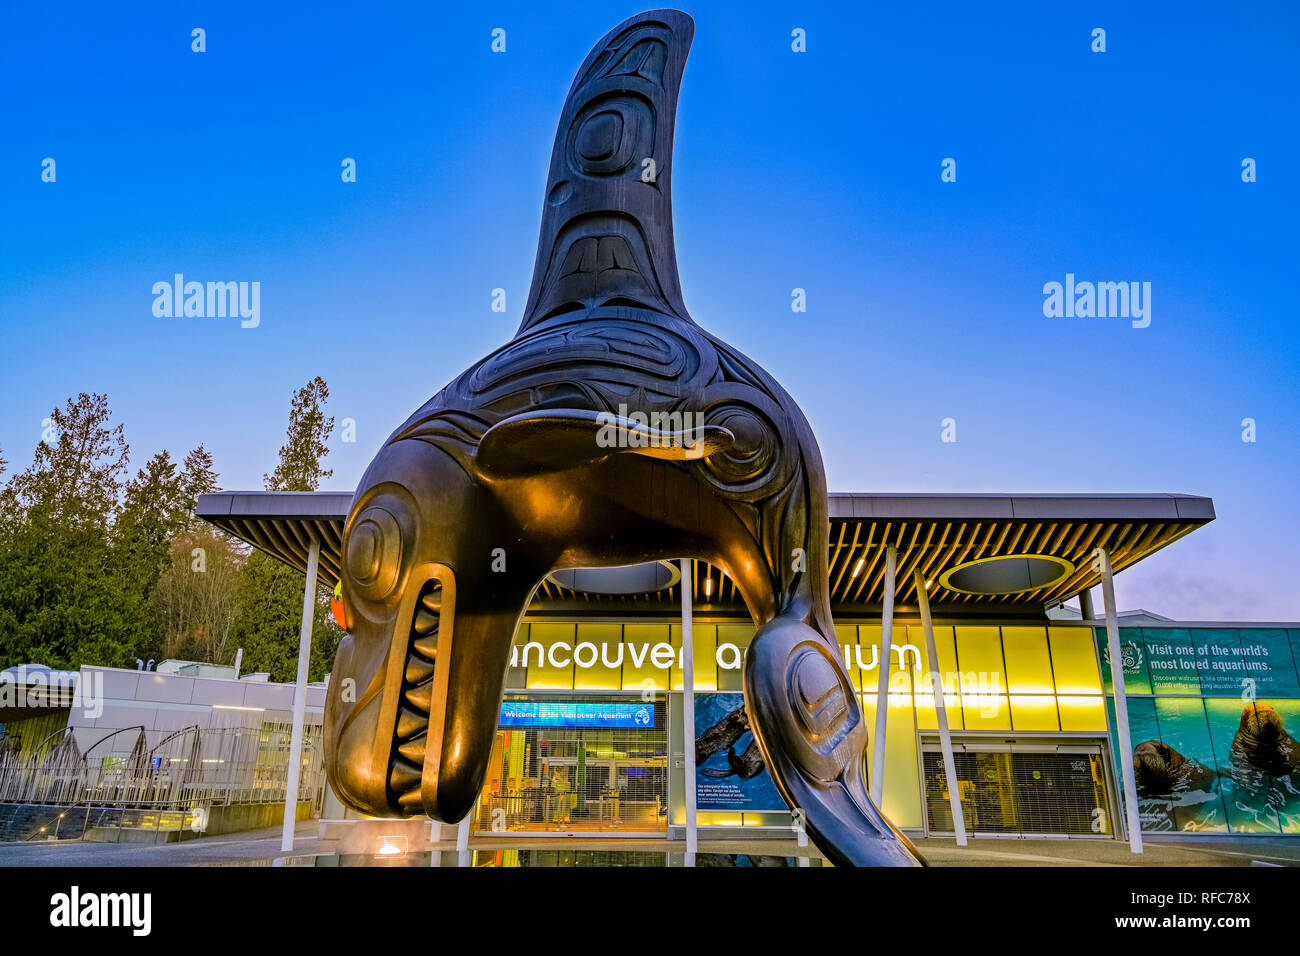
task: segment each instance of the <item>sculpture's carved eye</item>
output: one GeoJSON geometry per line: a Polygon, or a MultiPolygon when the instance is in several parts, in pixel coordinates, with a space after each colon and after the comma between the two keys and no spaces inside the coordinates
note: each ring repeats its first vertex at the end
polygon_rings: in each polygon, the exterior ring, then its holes
{"type": "Polygon", "coordinates": [[[349,532],[345,558],[347,572],[356,584],[356,591],[366,598],[379,601],[389,596],[397,585],[401,572],[403,549],[403,533],[400,521],[388,508],[373,505],[366,508],[353,523],[349,532]]]}

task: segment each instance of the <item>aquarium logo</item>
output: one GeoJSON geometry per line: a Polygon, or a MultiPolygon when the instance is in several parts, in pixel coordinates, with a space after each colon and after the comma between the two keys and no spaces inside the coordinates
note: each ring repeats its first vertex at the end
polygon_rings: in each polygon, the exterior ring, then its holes
{"type": "MultiPolygon", "coordinates": [[[[1143,652],[1141,646],[1136,641],[1125,641],[1120,643],[1120,654],[1123,668],[1126,673],[1140,670],[1143,660],[1143,652]]],[[[1108,666],[1112,666],[1109,643],[1103,648],[1103,656],[1108,666]]]]}

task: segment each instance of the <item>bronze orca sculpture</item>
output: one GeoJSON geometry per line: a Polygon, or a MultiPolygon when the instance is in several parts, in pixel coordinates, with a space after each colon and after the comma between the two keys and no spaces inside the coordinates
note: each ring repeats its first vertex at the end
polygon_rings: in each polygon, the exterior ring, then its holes
{"type": "Polygon", "coordinates": [[[444,822],[459,822],[471,809],[485,780],[514,633],[536,586],[553,569],[618,566],[683,557],[711,561],[732,577],[758,628],[743,663],[746,708],[765,763],[817,846],[836,864],[918,865],[920,857],[868,799],[863,764],[866,733],[862,710],[837,654],[828,593],[828,506],[820,452],[807,422],[790,396],[756,363],[695,325],[681,298],[672,233],[670,190],[676,102],[694,25],[682,12],[663,10],[636,15],[607,34],[584,60],[565,103],[554,146],[532,288],[515,338],[446,386],[392,434],[362,477],[343,536],[342,591],[348,633],[338,650],[325,717],[328,780],[342,801],[362,812],[381,815],[425,813],[444,822]]]}

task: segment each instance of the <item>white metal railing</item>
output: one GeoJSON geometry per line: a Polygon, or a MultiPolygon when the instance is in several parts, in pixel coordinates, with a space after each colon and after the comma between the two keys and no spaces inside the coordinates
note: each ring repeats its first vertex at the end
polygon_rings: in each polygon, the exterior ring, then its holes
{"type": "MultiPolygon", "coordinates": [[[[131,752],[97,753],[95,747],[83,757],[70,758],[58,749],[21,757],[10,753],[0,760],[0,802],[40,804],[116,806],[182,809],[198,806],[277,802],[285,800],[289,753],[289,730],[267,724],[257,727],[188,728],[149,750],[137,740],[131,752]]],[[[320,744],[320,725],[307,726],[298,799],[311,801],[318,810],[325,782],[320,744]]],[[[130,746],[133,734],[123,734],[116,739],[117,746],[130,746]]]]}

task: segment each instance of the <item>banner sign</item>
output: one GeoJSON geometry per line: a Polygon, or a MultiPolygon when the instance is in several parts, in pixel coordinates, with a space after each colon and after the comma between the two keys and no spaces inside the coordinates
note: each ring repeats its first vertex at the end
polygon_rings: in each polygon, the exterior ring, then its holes
{"type": "Polygon", "coordinates": [[[788,811],[763,763],[745,716],[743,693],[704,693],[695,695],[696,751],[697,755],[696,778],[697,809],[701,811],[734,811],[755,812],[788,811]]]}
{"type": "Polygon", "coordinates": [[[655,709],[652,703],[609,703],[530,701],[504,701],[501,706],[499,727],[577,727],[655,729],[655,709]]]}

